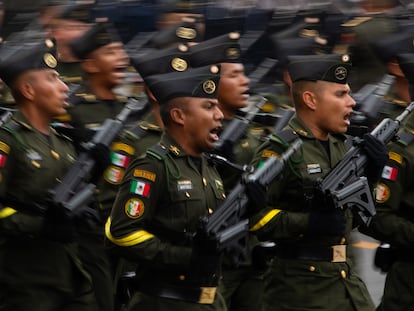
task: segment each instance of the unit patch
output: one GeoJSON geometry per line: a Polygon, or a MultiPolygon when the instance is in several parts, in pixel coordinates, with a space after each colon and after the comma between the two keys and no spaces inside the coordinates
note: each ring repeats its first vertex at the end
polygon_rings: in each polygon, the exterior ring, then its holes
{"type": "Polygon", "coordinates": [[[398,163],[398,164],[402,164],[403,160],[402,156],[401,155],[394,152],[389,152],[389,159],[390,159],[398,163]]]}
{"type": "Polygon", "coordinates": [[[389,199],[390,195],[390,190],[388,186],[382,183],[378,183],[375,189],[375,198],[377,203],[383,203],[387,201],[389,199]]]}
{"type": "Polygon", "coordinates": [[[7,156],[3,154],[0,154],[0,168],[4,167],[6,163],[7,159],[7,156]]]}
{"type": "Polygon", "coordinates": [[[122,168],[115,166],[110,166],[105,170],[104,179],[109,183],[114,184],[118,184],[121,182],[124,175],[124,171],[122,168]]]}
{"type": "Polygon", "coordinates": [[[132,198],[127,201],[125,205],[125,212],[127,216],[134,219],[138,218],[142,216],[144,212],[144,204],[140,199],[136,198],[132,198]]]}

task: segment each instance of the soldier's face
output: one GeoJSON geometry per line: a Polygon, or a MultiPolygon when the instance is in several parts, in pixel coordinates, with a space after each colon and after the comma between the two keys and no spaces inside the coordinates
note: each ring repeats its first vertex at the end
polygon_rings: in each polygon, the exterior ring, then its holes
{"type": "Polygon", "coordinates": [[[92,73],[99,77],[102,83],[108,87],[108,88],[112,88],[123,83],[126,75],[126,70],[129,64],[129,59],[127,55],[121,42],[113,42],[102,47],[98,49],[91,53],[90,61],[93,63],[93,68],[92,73]]]}
{"type": "Polygon", "coordinates": [[[216,99],[194,98],[189,98],[188,102],[182,110],[183,119],[182,121],[183,129],[188,136],[186,152],[191,155],[196,156],[205,151],[213,149],[219,138],[218,133],[221,127],[221,121],[223,118],[223,114],[219,108],[218,103],[216,99]]]}
{"type": "Polygon", "coordinates": [[[32,102],[42,114],[48,117],[52,117],[66,113],[66,109],[68,105],[67,101],[67,96],[68,88],[65,83],[64,84],[55,70],[45,69],[43,70],[36,70],[32,72],[28,81],[32,87],[33,93],[32,102]]]}
{"type": "Polygon", "coordinates": [[[246,76],[244,72],[244,66],[239,63],[222,63],[221,66],[219,86],[218,93],[218,98],[220,107],[224,112],[226,117],[228,112],[233,112],[238,109],[246,107],[248,104],[249,80],[246,76]]]}
{"type": "Polygon", "coordinates": [[[327,133],[339,133],[344,134],[347,130],[350,124],[350,116],[356,103],[350,95],[350,88],[348,84],[341,84],[330,82],[318,81],[319,86],[317,88],[318,92],[315,93],[315,107],[316,125],[320,131],[327,133]]]}

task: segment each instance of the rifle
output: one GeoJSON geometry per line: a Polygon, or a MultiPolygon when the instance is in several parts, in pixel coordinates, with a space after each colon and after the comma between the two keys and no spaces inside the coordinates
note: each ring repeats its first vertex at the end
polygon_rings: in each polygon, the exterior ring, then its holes
{"type": "Polygon", "coordinates": [[[217,209],[213,214],[200,219],[198,230],[196,234],[213,239],[217,244],[219,250],[224,250],[233,253],[233,260],[236,265],[240,259],[245,258],[246,254],[246,242],[248,230],[248,219],[245,219],[245,214],[247,210],[247,204],[249,204],[249,200],[246,194],[246,182],[257,182],[266,187],[273,180],[281,175],[287,162],[293,153],[297,151],[303,143],[300,139],[296,139],[289,147],[279,158],[273,157],[267,159],[263,166],[251,173],[246,173],[239,182],[230,192],[226,199],[217,209]]]}
{"type": "Polygon", "coordinates": [[[255,104],[252,109],[250,109],[244,117],[234,117],[228,125],[220,136],[220,138],[215,147],[213,153],[221,154],[225,154],[226,146],[234,147],[235,145],[245,134],[250,123],[254,118],[263,105],[267,102],[266,98],[259,96],[259,100],[255,104]]]}
{"type": "Polygon", "coordinates": [[[113,119],[106,119],[102,125],[89,142],[83,143],[83,150],[79,155],[76,161],[64,176],[60,184],[53,189],[49,191],[49,196],[55,204],[60,206],[65,209],[68,217],[73,217],[81,215],[85,211],[84,207],[88,206],[93,200],[93,194],[97,185],[90,182],[92,172],[95,165],[95,160],[90,153],[93,148],[99,144],[108,147],[117,136],[122,129],[125,121],[132,112],[136,112],[136,101],[130,101],[125,106],[121,112],[113,119]]]}
{"type": "MultiPolygon", "coordinates": [[[[361,152],[362,146],[362,140],[356,136],[353,140],[353,146],[347,151],[342,160],[338,162],[332,170],[322,179],[316,180],[316,191],[315,195],[321,198],[326,198],[325,202],[329,204],[334,208],[342,208],[348,206],[354,206],[358,208],[358,213],[364,223],[368,225],[376,212],[370,188],[366,177],[362,176],[367,165],[368,161],[368,156],[361,152]]],[[[394,120],[387,118],[383,119],[379,125],[372,130],[371,134],[385,144],[391,141],[396,136],[401,124],[404,120],[414,109],[414,102],[411,102],[409,106],[394,120]]]]}
{"type": "Polygon", "coordinates": [[[385,74],[379,83],[375,84],[368,84],[361,88],[360,91],[353,95],[353,97],[357,104],[356,109],[350,118],[351,124],[349,128],[348,133],[353,136],[360,136],[361,133],[364,133],[371,129],[374,124],[378,119],[379,113],[384,103],[384,97],[388,92],[395,80],[394,75],[385,74]]]}

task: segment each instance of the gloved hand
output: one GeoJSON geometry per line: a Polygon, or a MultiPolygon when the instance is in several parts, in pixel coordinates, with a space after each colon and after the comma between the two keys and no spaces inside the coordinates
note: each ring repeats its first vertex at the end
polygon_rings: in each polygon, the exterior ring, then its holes
{"type": "Polygon", "coordinates": [[[267,199],[267,192],[265,186],[257,182],[249,181],[247,181],[245,185],[245,189],[247,197],[248,197],[249,201],[247,208],[246,216],[249,217],[255,214],[260,211],[266,207],[267,199]]]}
{"type": "Polygon", "coordinates": [[[67,243],[74,241],[76,237],[76,232],[75,227],[72,221],[65,212],[62,207],[49,204],[46,210],[44,217],[43,233],[46,238],[53,241],[67,243]]]}
{"type": "Polygon", "coordinates": [[[328,210],[322,210],[312,211],[309,216],[308,229],[308,234],[317,236],[322,235],[326,235],[341,236],[345,235],[346,231],[346,220],[344,211],[340,209],[330,209],[328,210]]]}
{"type": "Polygon", "coordinates": [[[216,274],[221,264],[221,254],[217,240],[215,238],[207,236],[202,232],[198,231],[193,239],[193,247],[190,266],[190,270],[193,277],[197,280],[208,280],[212,275],[216,274]]]}
{"type": "Polygon", "coordinates": [[[93,147],[89,150],[89,152],[92,157],[95,161],[95,164],[93,169],[91,173],[91,181],[92,183],[96,183],[101,177],[106,168],[111,164],[110,153],[110,151],[108,147],[102,144],[98,143],[93,147]]]}
{"type": "Polygon", "coordinates": [[[379,179],[382,172],[383,168],[387,161],[388,157],[388,152],[387,148],[384,143],[383,143],[369,133],[363,135],[364,142],[363,143],[363,149],[368,157],[368,164],[365,171],[367,178],[370,183],[375,183],[379,179]]]}

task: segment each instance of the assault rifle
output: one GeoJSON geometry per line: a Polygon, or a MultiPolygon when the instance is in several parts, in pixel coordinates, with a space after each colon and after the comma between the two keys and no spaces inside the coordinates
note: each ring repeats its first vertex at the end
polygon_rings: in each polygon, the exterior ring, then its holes
{"type": "Polygon", "coordinates": [[[357,104],[354,112],[350,118],[351,125],[349,128],[348,133],[353,136],[361,136],[361,134],[369,131],[375,124],[378,120],[380,111],[384,105],[384,97],[388,92],[395,80],[394,75],[385,74],[381,80],[381,81],[376,84],[368,84],[361,88],[357,93],[353,94],[353,97],[357,104]]]}
{"type": "Polygon", "coordinates": [[[52,202],[65,209],[68,217],[73,217],[81,215],[85,211],[84,208],[93,201],[93,195],[96,185],[91,182],[91,177],[95,164],[95,160],[89,151],[99,144],[108,147],[117,136],[122,129],[125,121],[132,112],[136,112],[137,101],[130,101],[125,106],[121,112],[113,119],[106,119],[102,125],[89,142],[83,143],[83,150],[79,155],[76,161],[65,175],[60,184],[49,192],[52,202]]]}
{"type": "MultiPolygon", "coordinates": [[[[358,213],[364,223],[369,224],[376,212],[370,188],[366,177],[362,176],[368,163],[368,157],[362,150],[363,141],[356,136],[353,141],[353,146],[347,151],[342,160],[335,165],[335,166],[323,179],[316,182],[316,191],[315,196],[321,199],[325,198],[325,202],[333,208],[344,208],[349,206],[358,208],[358,213]]],[[[391,141],[396,136],[401,124],[404,120],[414,109],[414,101],[394,120],[389,118],[383,119],[379,125],[370,133],[385,144],[391,141]]]]}
{"type": "Polygon", "coordinates": [[[267,102],[266,98],[260,96],[258,101],[247,113],[244,117],[234,117],[228,125],[220,136],[213,153],[221,154],[225,154],[226,148],[229,146],[234,147],[235,145],[245,134],[250,123],[254,118],[263,105],[267,102]]]}
{"type": "Polygon", "coordinates": [[[299,149],[302,144],[301,140],[297,138],[279,158],[273,157],[267,159],[263,166],[251,173],[246,173],[239,182],[230,192],[226,199],[217,209],[214,213],[209,216],[203,217],[200,221],[197,233],[216,242],[218,250],[226,251],[232,254],[234,263],[236,266],[240,259],[245,258],[246,254],[246,242],[248,230],[248,220],[245,215],[247,210],[247,204],[254,204],[254,202],[250,202],[246,194],[246,182],[256,182],[266,186],[273,180],[281,175],[289,158],[295,152],[299,149]]]}

